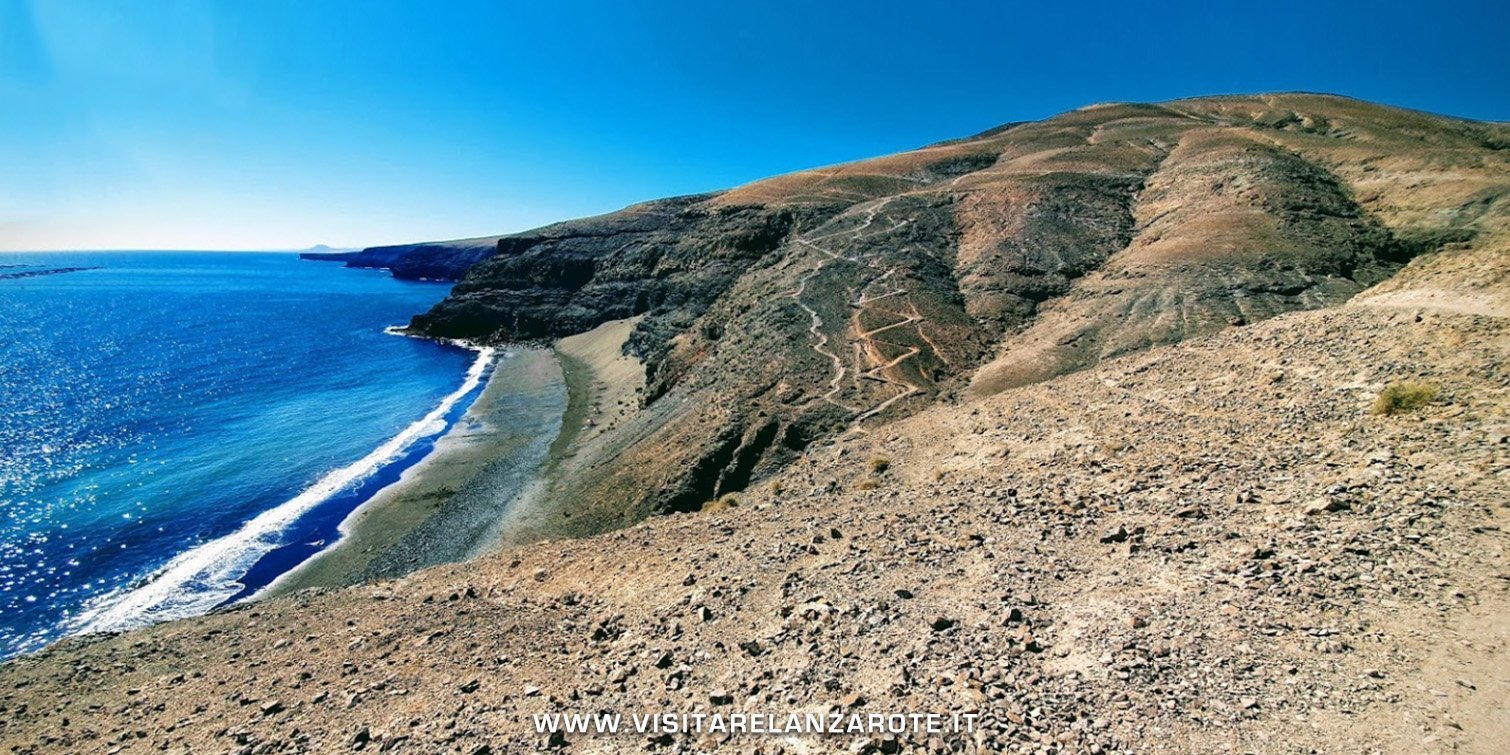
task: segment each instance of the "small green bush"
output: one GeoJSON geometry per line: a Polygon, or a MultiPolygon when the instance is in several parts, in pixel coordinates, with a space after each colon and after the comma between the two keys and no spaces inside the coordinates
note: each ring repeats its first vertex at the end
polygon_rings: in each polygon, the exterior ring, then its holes
{"type": "Polygon", "coordinates": [[[1414,411],[1431,403],[1437,398],[1439,391],[1435,385],[1420,382],[1410,381],[1387,386],[1378,396],[1373,403],[1372,412],[1377,415],[1390,416],[1414,411]]]}
{"type": "Polygon", "coordinates": [[[878,456],[871,459],[869,463],[871,472],[875,474],[881,474],[885,472],[889,469],[891,462],[888,458],[878,456]]]}

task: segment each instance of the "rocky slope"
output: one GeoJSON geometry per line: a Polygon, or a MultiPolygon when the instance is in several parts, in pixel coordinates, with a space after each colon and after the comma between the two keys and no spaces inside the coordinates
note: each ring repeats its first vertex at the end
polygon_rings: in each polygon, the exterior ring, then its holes
{"type": "Polygon", "coordinates": [[[1280,95],[1095,106],[893,156],[783,176],[717,194],[663,200],[502,238],[491,256],[470,269],[445,301],[412,323],[417,333],[502,341],[559,337],[634,315],[641,318],[628,347],[647,367],[641,413],[583,452],[569,483],[551,492],[551,500],[571,503],[571,513],[545,511],[519,538],[591,533],[623,525],[652,513],[693,510],[774,473],[814,443],[917,412],[942,396],[987,395],[1088,367],[1109,358],[1293,311],[1336,305],[1387,277],[1416,254],[1505,232],[1510,184],[1510,127],[1466,122],[1324,96],[1280,95]]]}
{"type": "MultiPolygon", "coordinates": [[[[1510,238],[1507,127],[1420,115],[1331,97],[1288,95],[1100,106],[877,160],[784,176],[715,195],[669,199],[468,247],[478,258],[444,303],[414,321],[417,332],[501,341],[580,333],[564,361],[616,363],[602,421],[569,442],[556,482],[513,530],[516,544],[469,563],[427,569],[394,582],[306,592],[122,635],[74,639],[0,667],[0,751],[9,752],[1038,752],[1500,752],[1510,737],[1510,542],[1510,238]],[[976,733],[892,738],[537,734],[535,713],[654,712],[978,712],[976,733]],[[623,526],[654,512],[678,513],[584,539],[526,542],[623,526]],[[640,364],[600,352],[632,328],[626,343],[640,364]]],[[[464,267],[442,244],[414,259],[464,267]]]]}
{"type": "Polygon", "coordinates": [[[124,635],[74,640],[0,667],[0,750],[8,752],[763,752],[1399,752],[1499,753],[1510,734],[1510,541],[1510,274],[1510,248],[1502,245],[1429,254],[1346,306],[1297,314],[1108,360],[1073,374],[920,413],[820,447],[742,495],[736,507],[658,519],[589,539],[528,545],[384,584],[304,594],[124,635]],[[979,712],[981,727],[971,736],[837,737],[538,735],[530,717],[548,713],[741,711],[979,712]],[[1375,413],[1376,396],[1404,383],[1430,385],[1436,397],[1411,411],[1375,413]]]}

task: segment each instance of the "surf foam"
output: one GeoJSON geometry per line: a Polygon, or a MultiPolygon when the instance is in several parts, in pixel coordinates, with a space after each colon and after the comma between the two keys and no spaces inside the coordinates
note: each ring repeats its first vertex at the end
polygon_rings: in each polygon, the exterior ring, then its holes
{"type": "Polygon", "coordinates": [[[416,441],[439,434],[446,429],[445,417],[454,405],[479,386],[494,355],[494,348],[481,347],[462,385],[427,414],[354,463],[332,471],[293,498],[250,519],[239,530],[180,553],[139,587],[100,597],[95,604],[79,614],[75,623],[79,631],[120,631],[207,612],[238,593],[243,586],[238,580],[264,555],[282,545],[280,535],[301,516],[326,499],[365,478],[400,456],[416,441]]]}

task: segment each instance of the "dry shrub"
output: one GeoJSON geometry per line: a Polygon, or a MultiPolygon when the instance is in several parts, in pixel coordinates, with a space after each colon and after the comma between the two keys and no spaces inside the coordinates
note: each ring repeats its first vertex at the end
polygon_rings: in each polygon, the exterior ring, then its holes
{"type": "Polygon", "coordinates": [[[1402,414],[1417,410],[1433,402],[1439,394],[1439,390],[1435,385],[1414,381],[1388,385],[1376,398],[1372,407],[1373,414],[1387,416],[1402,414]]]}

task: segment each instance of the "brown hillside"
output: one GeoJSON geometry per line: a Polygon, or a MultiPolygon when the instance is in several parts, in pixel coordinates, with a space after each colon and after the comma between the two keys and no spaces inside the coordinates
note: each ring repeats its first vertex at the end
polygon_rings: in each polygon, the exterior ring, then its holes
{"type": "Polygon", "coordinates": [[[641,409],[582,449],[546,502],[514,530],[519,539],[603,531],[657,512],[693,510],[776,472],[813,444],[912,414],[945,396],[986,395],[1089,367],[1105,359],[1294,311],[1337,305],[1388,277],[1419,253],[1448,247],[1505,249],[1510,129],[1317,95],[1275,95],[1096,106],[906,153],[769,179],[723,193],[645,203],[615,214],[565,223],[501,239],[494,256],[472,268],[447,300],[413,323],[419,332],[506,341],[569,335],[611,320],[640,317],[627,347],[647,368],[641,409]]]}

